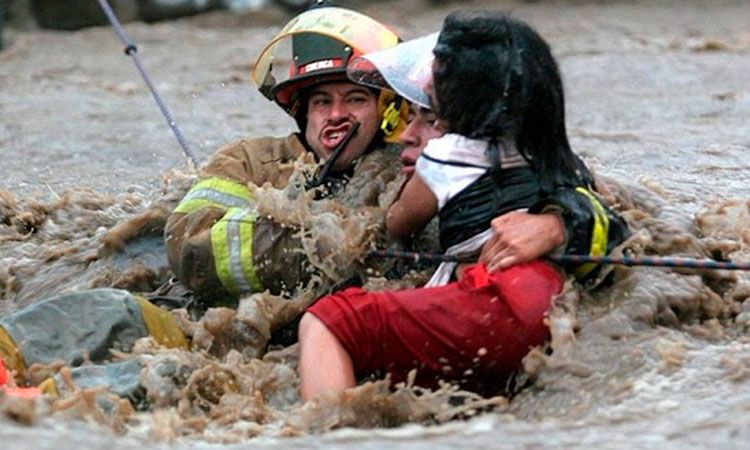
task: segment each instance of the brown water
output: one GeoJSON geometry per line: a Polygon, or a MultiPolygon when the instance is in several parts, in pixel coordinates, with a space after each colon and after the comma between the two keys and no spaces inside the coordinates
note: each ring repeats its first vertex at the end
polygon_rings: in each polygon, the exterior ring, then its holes
{"type": "MultiPolygon", "coordinates": [[[[83,392],[52,405],[3,404],[0,432],[5,445],[36,448],[239,447],[462,447],[747,448],[749,440],[747,410],[750,401],[750,280],[746,273],[615,267],[615,284],[588,295],[570,288],[550,318],[552,354],[534,350],[525,361],[531,386],[509,401],[441,391],[429,393],[403,387],[391,393],[383,382],[368,383],[344,395],[301,406],[298,401],[295,348],[255,358],[280,312],[272,298],[257,296],[243,302],[238,311],[215,309],[199,323],[184,322],[196,341],[196,352],[166,351],[142,340],[133,351],[148,360],[142,376],[155,410],[138,414],[112,400],[109,413],[94,405],[92,392],[83,392]]],[[[750,3],[740,1],[665,0],[660,2],[568,1],[526,3],[478,1],[465,4],[511,8],[515,15],[530,22],[549,40],[560,63],[568,95],[568,124],[572,144],[613,185],[615,201],[637,231],[629,246],[637,253],[749,260],[750,222],[746,153],[750,145],[750,3]]],[[[7,32],[8,49],[0,55],[0,189],[0,310],[3,314],[48,295],[96,286],[149,290],[165,279],[163,256],[153,246],[165,213],[191,178],[170,168],[185,168],[180,149],[109,27],[69,33],[7,32]],[[115,251],[135,227],[112,227],[126,217],[145,227],[137,245],[128,246],[126,255],[115,251]]],[[[204,161],[218,145],[240,136],[284,135],[294,123],[252,89],[247,76],[252,60],[285,19],[279,11],[242,15],[213,14],[157,25],[132,24],[126,29],[192,145],[204,161]]],[[[434,30],[456,4],[427,9],[424,1],[374,2],[364,10],[392,24],[408,38],[434,30]]],[[[305,216],[328,224],[332,234],[345,227],[354,242],[378,214],[357,221],[335,208],[305,216]]]]}

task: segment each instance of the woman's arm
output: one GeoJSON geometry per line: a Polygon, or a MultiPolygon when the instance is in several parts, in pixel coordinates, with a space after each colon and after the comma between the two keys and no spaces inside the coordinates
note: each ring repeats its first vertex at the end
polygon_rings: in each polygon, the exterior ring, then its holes
{"type": "Polygon", "coordinates": [[[430,220],[438,213],[438,200],[428,186],[416,172],[406,184],[399,197],[389,208],[386,218],[387,231],[393,236],[400,239],[408,238],[425,227],[430,220]]]}

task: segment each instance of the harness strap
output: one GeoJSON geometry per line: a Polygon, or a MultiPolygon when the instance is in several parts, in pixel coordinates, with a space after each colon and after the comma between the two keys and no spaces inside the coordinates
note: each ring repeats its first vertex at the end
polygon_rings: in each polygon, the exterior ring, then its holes
{"type": "MultiPolygon", "coordinates": [[[[597,257],[606,255],[610,223],[609,218],[603,206],[597,198],[587,189],[579,186],[576,191],[586,196],[593,208],[594,216],[594,221],[589,256],[597,257]]],[[[597,264],[593,263],[588,263],[580,266],[576,269],[575,274],[579,279],[584,277],[590,273],[596,268],[597,264]]]]}

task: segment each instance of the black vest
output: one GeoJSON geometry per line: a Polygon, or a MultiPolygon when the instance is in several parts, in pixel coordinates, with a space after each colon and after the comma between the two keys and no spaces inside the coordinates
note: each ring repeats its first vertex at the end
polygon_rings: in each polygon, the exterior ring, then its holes
{"type": "Polygon", "coordinates": [[[439,213],[440,242],[443,251],[452,246],[488,229],[491,225],[491,220],[497,216],[507,212],[521,208],[528,208],[541,199],[539,179],[539,175],[529,167],[508,169],[501,169],[500,174],[501,182],[498,187],[494,181],[490,170],[446,203],[439,213]]]}

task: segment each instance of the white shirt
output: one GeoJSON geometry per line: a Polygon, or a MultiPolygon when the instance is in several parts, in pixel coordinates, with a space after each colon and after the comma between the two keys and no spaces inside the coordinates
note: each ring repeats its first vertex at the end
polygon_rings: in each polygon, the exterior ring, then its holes
{"type": "MultiPolygon", "coordinates": [[[[430,140],[417,161],[415,170],[437,198],[439,211],[453,198],[490,170],[492,166],[488,151],[489,141],[472,139],[456,134],[450,133],[438,138],[430,140]]],[[[492,235],[491,227],[482,232],[445,250],[447,255],[476,251],[481,248],[492,235]]],[[[529,165],[513,145],[499,145],[501,163],[501,167],[506,168],[523,167],[529,165]]],[[[441,286],[448,283],[457,264],[443,262],[425,287],[441,286]]]]}

